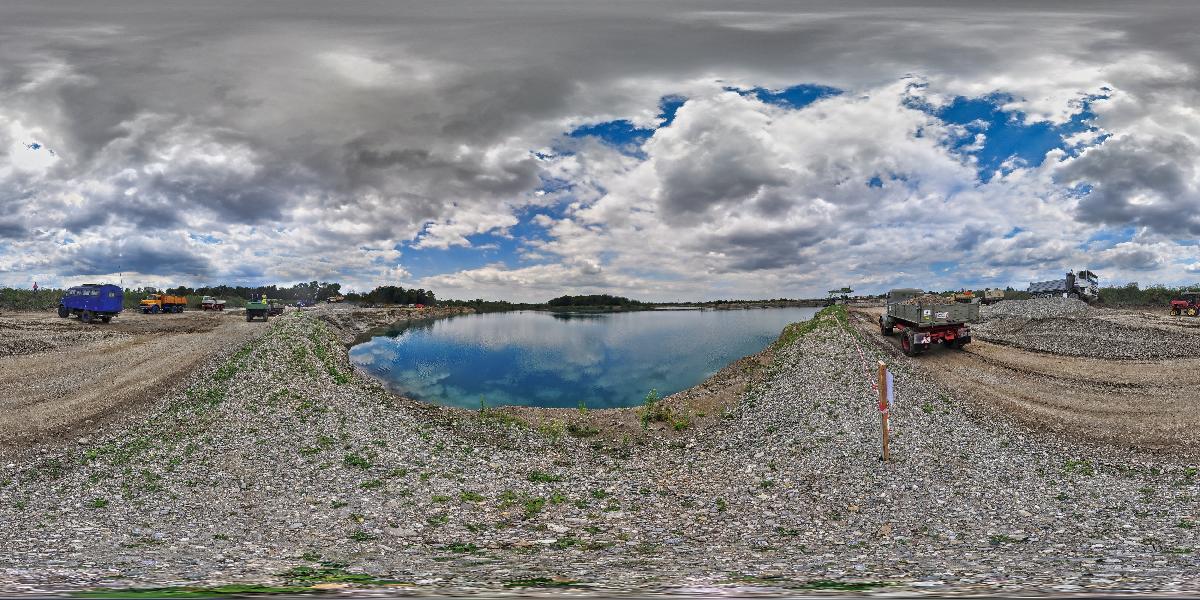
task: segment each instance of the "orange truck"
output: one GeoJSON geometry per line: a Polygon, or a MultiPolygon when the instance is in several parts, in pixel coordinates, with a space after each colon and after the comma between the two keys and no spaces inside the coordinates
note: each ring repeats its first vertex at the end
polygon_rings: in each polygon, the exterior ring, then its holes
{"type": "Polygon", "coordinates": [[[187,299],[182,296],[177,296],[162,294],[150,294],[148,297],[140,301],[139,306],[141,310],[144,314],[170,313],[178,313],[183,312],[187,304],[187,299]]]}

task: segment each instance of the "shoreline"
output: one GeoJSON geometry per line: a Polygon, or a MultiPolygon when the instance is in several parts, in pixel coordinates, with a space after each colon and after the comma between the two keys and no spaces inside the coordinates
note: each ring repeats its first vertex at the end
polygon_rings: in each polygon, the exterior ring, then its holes
{"type": "MultiPolygon", "coordinates": [[[[515,419],[531,427],[558,435],[567,435],[600,443],[643,441],[651,437],[678,437],[691,430],[702,429],[713,424],[735,405],[743,391],[761,378],[764,368],[774,360],[775,353],[788,328],[804,322],[790,324],[772,341],[759,351],[737,358],[690,387],[662,397],[649,415],[645,405],[608,408],[578,408],[507,405],[486,406],[481,408],[496,418],[515,419]]],[[[354,370],[363,377],[379,383],[390,393],[403,400],[428,406],[433,409],[475,414],[481,411],[462,407],[446,406],[414,399],[390,389],[387,382],[354,365],[354,370]]],[[[418,319],[408,319],[364,331],[361,326],[352,326],[347,330],[355,334],[352,339],[347,332],[340,337],[353,340],[347,344],[347,349],[389,330],[394,326],[418,319]]],[[[466,312],[431,316],[426,318],[452,318],[466,312]]],[[[339,326],[334,321],[322,316],[330,325],[339,326]]],[[[791,308],[795,306],[781,306],[772,308],[791,308]]]]}
{"type": "MultiPolygon", "coordinates": [[[[312,313],[290,313],[227,358],[210,361],[183,390],[142,423],[65,450],[50,450],[0,469],[0,541],[10,550],[0,557],[0,593],[49,593],[83,589],[246,584],[309,588],[314,585],[373,587],[402,584],[412,591],[436,593],[565,587],[585,592],[716,590],[793,594],[818,589],[880,590],[899,593],[1197,591],[1193,532],[1177,524],[1198,514],[1194,464],[1078,441],[979,417],[911,361],[896,360],[897,397],[891,464],[877,461],[879,422],[871,387],[861,371],[857,332],[836,307],[782,333],[771,360],[727,412],[709,426],[605,445],[522,424],[495,413],[436,408],[398,397],[352,370],[340,333],[312,313]]],[[[867,361],[887,356],[866,345],[867,361]]]]}

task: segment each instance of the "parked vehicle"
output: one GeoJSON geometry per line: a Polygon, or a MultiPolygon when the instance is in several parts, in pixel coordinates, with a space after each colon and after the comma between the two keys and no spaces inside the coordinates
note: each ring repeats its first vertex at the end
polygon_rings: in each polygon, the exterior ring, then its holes
{"type": "Polygon", "coordinates": [[[1005,291],[1000,289],[995,289],[989,288],[984,290],[983,296],[981,300],[984,304],[990,304],[1002,301],[1005,297],[1005,291]]]}
{"type": "Polygon", "coordinates": [[[1099,296],[1098,276],[1089,270],[1081,270],[1077,273],[1069,271],[1063,279],[1031,283],[1027,291],[1035,297],[1060,297],[1077,298],[1090,302],[1096,300],[1099,296]]]}
{"type": "Polygon", "coordinates": [[[246,303],[245,307],[246,315],[246,321],[249,322],[257,318],[261,318],[264,322],[268,321],[269,312],[269,308],[267,299],[265,295],[260,299],[252,299],[246,303]]]}
{"type": "Polygon", "coordinates": [[[268,315],[275,316],[283,314],[286,304],[282,299],[267,299],[268,309],[268,315]]]}
{"type": "Polygon", "coordinates": [[[187,304],[186,297],[170,295],[156,293],[150,295],[139,302],[140,310],[145,314],[172,313],[179,313],[183,312],[187,304]]]}
{"type": "Polygon", "coordinates": [[[1193,290],[1189,290],[1180,294],[1180,298],[1171,301],[1171,314],[1175,316],[1184,315],[1194,317],[1200,315],[1200,291],[1193,290]]]}
{"type": "Polygon", "coordinates": [[[339,303],[345,301],[345,296],[341,295],[337,295],[326,298],[326,303],[339,303]]]}
{"type": "Polygon", "coordinates": [[[223,311],[226,305],[226,300],[219,300],[211,296],[203,296],[201,302],[201,309],[206,310],[223,311]]]}
{"type": "Polygon", "coordinates": [[[926,351],[935,343],[941,343],[954,348],[962,348],[971,341],[971,333],[968,323],[979,319],[980,304],[975,302],[967,303],[958,302],[939,296],[926,294],[919,289],[893,289],[887,294],[885,315],[880,316],[879,323],[882,336],[892,336],[898,329],[901,336],[901,350],[910,357],[926,351]]]}
{"type": "Polygon", "coordinates": [[[121,288],[115,285],[101,284],[86,284],[68,289],[60,301],[57,312],[60,317],[67,318],[72,315],[78,315],[81,321],[85,323],[90,323],[97,319],[107,323],[123,310],[123,292],[121,288]]]}

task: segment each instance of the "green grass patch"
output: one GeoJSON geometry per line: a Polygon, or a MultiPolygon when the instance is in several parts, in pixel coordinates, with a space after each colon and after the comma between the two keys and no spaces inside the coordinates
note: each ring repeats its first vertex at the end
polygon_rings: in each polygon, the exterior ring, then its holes
{"type": "Polygon", "coordinates": [[[563,477],[539,471],[532,471],[528,473],[528,480],[537,483],[554,483],[563,481],[563,477]]]}
{"type": "Polygon", "coordinates": [[[373,575],[362,573],[352,573],[344,569],[346,565],[338,563],[326,562],[317,567],[305,566],[298,566],[279,574],[279,576],[290,582],[311,585],[322,583],[344,583],[364,585],[376,585],[402,583],[394,580],[381,579],[373,575]]]}
{"type": "Polygon", "coordinates": [[[507,580],[503,582],[503,586],[507,588],[523,588],[527,587],[550,588],[558,588],[578,586],[580,582],[573,580],[558,578],[534,577],[536,578],[528,578],[507,580]]]}
{"type": "Polygon", "coordinates": [[[83,598],[129,599],[153,598],[217,598],[231,596],[269,594],[293,594],[311,592],[309,587],[281,587],[238,584],[211,587],[195,587],[191,586],[169,587],[85,590],[72,593],[70,597],[83,598]]]}
{"type": "Polygon", "coordinates": [[[343,465],[350,467],[355,467],[364,469],[368,469],[371,467],[371,463],[365,458],[359,455],[352,453],[348,453],[344,456],[343,465]]]}

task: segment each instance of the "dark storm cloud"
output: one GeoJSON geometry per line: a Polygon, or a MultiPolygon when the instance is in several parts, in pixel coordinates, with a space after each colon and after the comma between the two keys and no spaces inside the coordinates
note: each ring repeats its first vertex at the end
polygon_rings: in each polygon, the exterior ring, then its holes
{"type": "Polygon", "coordinates": [[[211,272],[211,262],[205,257],[181,250],[182,245],[168,241],[149,238],[141,238],[128,241],[103,241],[74,245],[64,250],[59,260],[64,265],[62,269],[64,275],[75,276],[100,275],[121,272],[134,272],[149,275],[162,275],[193,278],[208,276],[211,272]]]}
{"type": "Polygon", "coordinates": [[[1163,262],[1157,253],[1146,249],[1130,248],[1116,248],[1106,253],[1103,259],[1095,267],[1100,268],[1115,268],[1133,271],[1147,271],[1159,268],[1163,262]]]}
{"type": "Polygon", "coordinates": [[[1092,185],[1092,190],[1081,198],[1077,212],[1080,221],[1104,225],[1148,227],[1157,232],[1170,235],[1200,236],[1200,184],[1197,180],[1199,147],[1189,139],[1179,134],[1165,138],[1140,139],[1136,136],[1121,137],[1086,151],[1082,156],[1061,170],[1061,176],[1071,183],[1092,185]]]}

